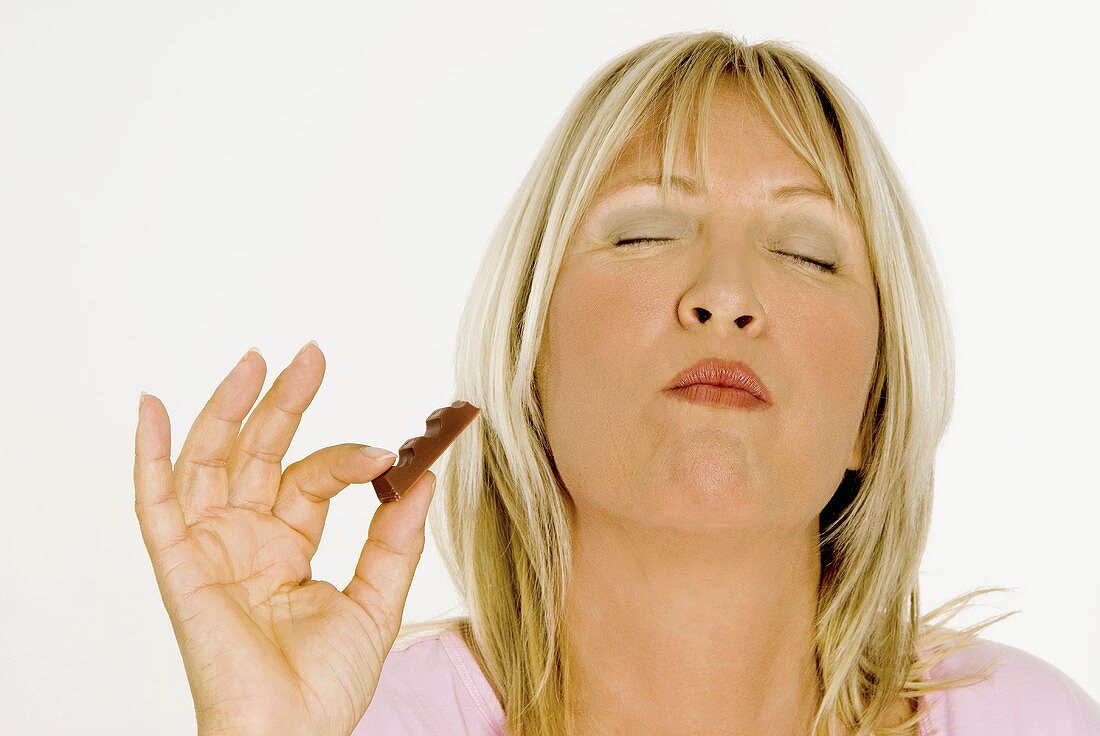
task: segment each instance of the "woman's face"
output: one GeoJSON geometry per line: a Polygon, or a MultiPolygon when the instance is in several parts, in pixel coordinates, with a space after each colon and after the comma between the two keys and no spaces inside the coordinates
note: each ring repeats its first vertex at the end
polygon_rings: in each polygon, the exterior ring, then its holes
{"type": "MultiPolygon", "coordinates": [[[[859,468],[856,439],[872,376],[879,325],[876,294],[865,245],[857,225],[821,196],[772,197],[771,191],[786,186],[822,187],[814,172],[790,150],[776,129],[727,81],[717,88],[710,114],[708,150],[713,190],[693,196],[680,194],[665,208],[655,186],[624,186],[633,179],[659,176],[659,160],[651,139],[636,139],[622,154],[566,250],[554,290],[536,374],[549,439],[558,472],[580,520],[594,513],[632,525],[723,532],[736,524],[742,531],[816,530],[817,517],[842,480],[845,468],[859,468]],[[663,389],[673,376],[701,358],[713,357],[747,362],[769,389],[773,404],[761,410],[730,409],[688,402],[663,389]],[[837,264],[831,274],[791,255],[837,264]],[[615,240],[647,237],[669,240],[615,246],[615,240]]],[[[689,178],[691,171],[683,151],[673,173],[689,178]]]]}

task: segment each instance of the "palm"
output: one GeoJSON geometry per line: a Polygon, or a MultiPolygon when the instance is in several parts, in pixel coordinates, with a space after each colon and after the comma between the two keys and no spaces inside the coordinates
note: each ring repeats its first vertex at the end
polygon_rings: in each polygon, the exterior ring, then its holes
{"type": "MultiPolygon", "coordinates": [[[[353,581],[342,592],[327,582],[311,580],[310,561],[316,550],[331,496],[352,482],[366,482],[387,469],[392,461],[364,457],[353,444],[328,447],[281,471],[274,452],[248,450],[248,443],[263,444],[264,401],[269,412],[279,411],[273,393],[289,405],[311,399],[320,377],[299,365],[298,383],[282,374],[239,438],[231,442],[231,460],[223,465],[203,459],[202,443],[214,436],[197,420],[174,470],[161,469],[161,479],[178,488],[177,516],[171,517],[174,494],[156,498],[156,460],[143,460],[141,432],[135,473],[139,519],[188,674],[200,728],[240,734],[350,734],[372,699],[384,659],[396,636],[411,577],[423,545],[423,522],[434,474],[420,482],[420,492],[377,508],[353,581]]],[[[218,388],[227,402],[246,399],[226,386],[241,369],[218,388]]],[[[204,411],[216,412],[218,392],[204,411]]],[[[288,431],[283,424],[281,445],[288,431]]]]}
{"type": "Polygon", "coordinates": [[[249,721],[237,723],[254,733],[316,733],[349,732],[368,704],[372,693],[364,691],[362,684],[377,679],[376,659],[385,648],[382,628],[355,603],[328,583],[310,580],[311,546],[300,534],[276,518],[246,509],[231,509],[226,515],[197,522],[183,552],[190,561],[177,569],[203,582],[178,598],[179,637],[192,649],[192,659],[205,665],[192,681],[193,688],[210,690],[196,694],[196,701],[249,703],[249,721]]]}

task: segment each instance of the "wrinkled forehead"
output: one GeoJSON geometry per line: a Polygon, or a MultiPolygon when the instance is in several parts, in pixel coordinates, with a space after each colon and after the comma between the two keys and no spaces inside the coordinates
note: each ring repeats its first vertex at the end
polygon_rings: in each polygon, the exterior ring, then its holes
{"type": "MultiPolygon", "coordinates": [[[[696,201],[713,196],[721,197],[731,193],[750,200],[782,202],[811,201],[834,210],[836,216],[844,216],[832,194],[819,175],[790,149],[779,135],[771,135],[768,143],[761,143],[755,134],[741,141],[726,141],[707,152],[705,166],[696,165],[692,158],[690,144],[682,145],[666,181],[662,181],[662,153],[653,137],[633,139],[624,147],[590,201],[589,212],[606,202],[637,192],[647,197],[660,196],[665,205],[683,201],[696,201]]],[[[714,132],[727,136],[733,135],[725,128],[714,132]]]]}
{"type": "Polygon", "coordinates": [[[686,117],[675,141],[669,141],[669,113],[663,109],[646,115],[613,156],[593,196],[592,203],[628,183],[658,179],[664,199],[678,194],[705,195],[713,188],[715,176],[733,180],[743,177],[759,178],[761,186],[769,184],[765,179],[790,180],[815,184],[819,189],[829,190],[824,180],[796,151],[757,99],[733,83],[717,85],[712,98],[699,104],[692,115],[686,117]]]}

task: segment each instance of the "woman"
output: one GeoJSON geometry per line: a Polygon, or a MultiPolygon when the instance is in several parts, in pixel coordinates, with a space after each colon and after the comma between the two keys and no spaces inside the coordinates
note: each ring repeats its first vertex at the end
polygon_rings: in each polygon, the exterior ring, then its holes
{"type": "Polygon", "coordinates": [[[365,457],[354,444],[326,448],[280,471],[279,463],[325,369],[321,350],[307,345],[236,433],[264,384],[263,358],[246,360],[226,378],[195,422],[174,469],[169,461],[168,417],[159,401],[145,401],[138,427],[135,481],[139,522],[185,660],[201,734],[818,734],[1100,734],[1100,706],[1066,675],[1033,655],[976,636],[1004,615],[958,632],[942,624],[976,594],[967,594],[920,619],[918,569],[929,525],[935,452],[953,406],[950,326],[931,254],[896,172],[864,109],[828,71],[794,47],[774,42],[749,45],[719,32],[670,34],[622,54],[590,79],[554,131],[513,201],[474,283],[461,334],[456,396],[482,408],[480,423],[461,435],[445,459],[439,519],[447,563],[469,607],[469,617],[400,628],[403,606],[420,552],[436,475],[429,473],[406,499],[377,508],[353,581],[342,591],[309,575],[330,498],[350,483],[364,483],[388,469],[393,458],[365,457]]]}

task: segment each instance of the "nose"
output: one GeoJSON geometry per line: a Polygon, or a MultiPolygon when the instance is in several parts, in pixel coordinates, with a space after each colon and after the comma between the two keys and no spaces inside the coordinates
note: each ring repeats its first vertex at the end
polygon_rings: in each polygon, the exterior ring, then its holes
{"type": "Polygon", "coordinates": [[[701,329],[703,325],[725,337],[735,333],[756,336],[763,328],[763,308],[757,297],[752,277],[752,271],[747,246],[739,247],[727,241],[717,245],[712,242],[698,242],[699,262],[695,269],[696,279],[682,294],[678,307],[679,320],[687,330],[701,329]]]}
{"type": "MultiPolygon", "coordinates": [[[[713,312],[703,307],[694,307],[692,310],[696,316],[697,321],[701,324],[706,322],[713,316],[713,312]]],[[[750,314],[744,314],[734,319],[734,324],[743,330],[746,326],[753,322],[755,318],[750,314]]]]}

